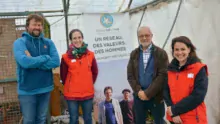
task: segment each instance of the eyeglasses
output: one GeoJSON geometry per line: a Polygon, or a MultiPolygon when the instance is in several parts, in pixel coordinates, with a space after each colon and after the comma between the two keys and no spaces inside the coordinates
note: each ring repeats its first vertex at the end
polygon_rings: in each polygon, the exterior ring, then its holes
{"type": "Polygon", "coordinates": [[[143,35],[137,36],[141,39],[143,39],[144,37],[147,38],[148,38],[152,35],[149,34],[145,34],[147,35],[143,35]]]}

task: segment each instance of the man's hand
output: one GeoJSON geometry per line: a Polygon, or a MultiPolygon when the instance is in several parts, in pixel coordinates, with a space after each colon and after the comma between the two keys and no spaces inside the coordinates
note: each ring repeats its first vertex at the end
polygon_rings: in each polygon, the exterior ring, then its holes
{"type": "Polygon", "coordinates": [[[173,114],[171,108],[171,106],[168,106],[167,108],[167,112],[169,116],[172,116],[173,114]]]}
{"type": "Polygon", "coordinates": [[[145,100],[149,100],[149,99],[146,95],[143,90],[140,90],[138,93],[138,97],[142,100],[144,101],[145,100]]]}
{"type": "Polygon", "coordinates": [[[176,124],[183,124],[182,120],[181,120],[180,116],[176,116],[172,118],[173,122],[176,124]]]}
{"type": "Polygon", "coordinates": [[[31,57],[31,55],[28,50],[25,50],[25,54],[29,57],[31,57]]]}

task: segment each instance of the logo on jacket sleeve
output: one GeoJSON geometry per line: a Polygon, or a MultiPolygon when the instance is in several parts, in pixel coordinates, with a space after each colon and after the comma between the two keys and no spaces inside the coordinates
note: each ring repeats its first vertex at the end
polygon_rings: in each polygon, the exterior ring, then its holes
{"type": "Polygon", "coordinates": [[[47,49],[47,47],[48,46],[44,45],[44,48],[47,49]]]}

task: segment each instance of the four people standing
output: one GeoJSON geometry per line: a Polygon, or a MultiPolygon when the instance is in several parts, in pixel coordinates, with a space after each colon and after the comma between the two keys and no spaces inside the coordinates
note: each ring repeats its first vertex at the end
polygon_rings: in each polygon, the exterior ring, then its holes
{"type": "MultiPolygon", "coordinates": [[[[202,64],[195,51],[195,46],[191,43],[190,39],[184,36],[177,37],[173,39],[171,43],[173,59],[168,67],[168,56],[164,50],[153,44],[152,39],[153,35],[149,27],[141,27],[138,31],[138,37],[140,46],[131,52],[127,68],[127,79],[133,91],[134,96],[134,100],[129,99],[131,91],[128,88],[123,90],[124,99],[120,102],[112,97],[113,88],[109,87],[105,87],[104,92],[106,99],[99,104],[99,124],[146,124],[147,111],[151,111],[156,124],[164,124],[163,119],[165,112],[163,97],[167,105],[167,119],[172,123],[193,124],[191,123],[207,124],[206,107],[204,103],[204,99],[208,88],[207,66],[202,64]]],[[[53,89],[53,78],[52,69],[58,67],[60,63],[58,53],[53,42],[43,36],[42,32],[43,28],[43,18],[38,15],[34,14],[27,17],[26,24],[26,32],[22,33],[22,38],[17,39],[14,43],[13,49],[15,58],[17,64],[18,90],[18,96],[20,103],[22,114],[24,118],[24,124],[33,123],[41,124],[45,123],[50,94],[53,89]]],[[[67,101],[70,114],[70,124],[76,124],[78,120],[78,111],[79,105],[82,105],[84,124],[92,124],[92,110],[94,94],[94,86],[98,73],[98,69],[94,53],[87,49],[88,45],[83,41],[84,37],[82,32],[78,29],[73,29],[68,36],[72,43],[66,53],[62,55],[60,70],[61,79],[64,85],[64,96],[67,101]]]]}

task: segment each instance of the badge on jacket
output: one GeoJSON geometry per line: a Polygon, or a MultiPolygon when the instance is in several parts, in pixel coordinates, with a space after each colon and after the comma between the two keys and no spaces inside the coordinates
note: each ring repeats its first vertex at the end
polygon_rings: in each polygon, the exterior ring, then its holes
{"type": "Polygon", "coordinates": [[[188,76],[186,77],[190,78],[194,78],[194,74],[192,73],[188,73],[188,76]]]}
{"type": "Polygon", "coordinates": [[[77,61],[75,60],[77,59],[72,59],[71,61],[72,63],[77,61]]]}

